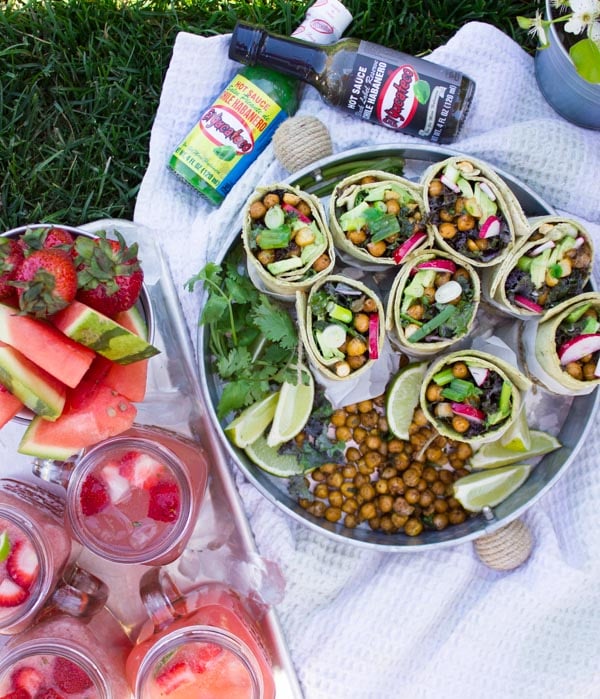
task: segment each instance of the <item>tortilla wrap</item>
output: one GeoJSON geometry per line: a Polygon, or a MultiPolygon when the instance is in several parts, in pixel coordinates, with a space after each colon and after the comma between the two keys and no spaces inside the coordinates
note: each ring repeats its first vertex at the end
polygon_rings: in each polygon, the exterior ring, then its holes
{"type": "Polygon", "coordinates": [[[463,350],[450,353],[434,360],[428,368],[423,381],[420,394],[420,404],[427,418],[435,427],[440,434],[454,440],[466,442],[473,445],[478,445],[498,439],[517,419],[527,391],[531,388],[531,381],[518,369],[507,362],[489,353],[473,350],[463,350]],[[432,403],[426,399],[427,388],[433,377],[444,369],[457,362],[464,362],[471,366],[489,370],[495,372],[502,380],[510,383],[512,391],[509,416],[501,422],[486,428],[482,433],[469,437],[456,431],[447,423],[437,417],[432,410],[432,403]]]}
{"type": "Polygon", "coordinates": [[[581,395],[591,393],[600,383],[600,377],[587,380],[581,380],[569,374],[561,363],[556,344],[557,331],[562,322],[572,313],[587,306],[596,310],[600,319],[600,292],[587,292],[575,298],[569,299],[549,310],[542,321],[526,323],[523,329],[521,338],[525,363],[528,371],[534,380],[552,393],[563,395],[581,395]]]}
{"type": "Polygon", "coordinates": [[[309,288],[318,280],[330,273],[335,263],[335,252],[330,231],[325,223],[325,214],[319,199],[291,185],[278,183],[257,188],[247,202],[243,219],[242,236],[250,275],[253,280],[259,279],[267,290],[288,297],[294,297],[296,291],[309,288]],[[257,258],[261,251],[259,242],[261,232],[268,228],[264,222],[264,217],[253,218],[250,213],[253,204],[261,202],[266,195],[272,193],[277,194],[283,207],[286,199],[295,204],[284,213],[286,225],[294,225],[290,247],[275,249],[273,253],[277,261],[287,258],[295,257],[299,264],[274,273],[257,258]],[[296,234],[295,228],[311,227],[316,238],[311,245],[299,248],[296,244],[294,253],[290,252],[296,234]],[[310,208],[309,222],[299,218],[294,210],[298,201],[305,203],[310,208]],[[313,266],[317,259],[321,263],[318,272],[313,266]],[[307,259],[303,260],[299,255],[300,249],[307,259]]]}
{"type": "MultiPolygon", "coordinates": [[[[377,320],[377,335],[376,340],[377,356],[381,355],[383,348],[385,336],[385,318],[383,304],[375,293],[360,281],[342,275],[334,274],[321,279],[313,285],[309,291],[298,291],[296,295],[296,302],[297,320],[303,345],[313,367],[326,378],[336,381],[342,381],[346,379],[355,378],[369,369],[376,359],[372,357],[370,351],[367,361],[360,367],[351,371],[347,376],[341,376],[336,373],[336,367],[343,359],[337,356],[325,358],[315,336],[315,326],[316,317],[311,308],[311,301],[315,298],[315,294],[324,289],[325,285],[339,286],[343,289],[353,289],[355,298],[366,297],[375,301],[377,320]]],[[[366,340],[369,345],[368,336],[366,340]]]]}
{"type": "MultiPolygon", "coordinates": [[[[434,250],[430,250],[411,255],[396,276],[391,286],[386,309],[386,327],[396,345],[406,354],[417,357],[422,356],[430,356],[447,350],[467,337],[473,328],[480,299],[480,283],[479,276],[470,264],[460,260],[457,256],[450,253],[434,250]],[[402,314],[402,306],[405,288],[414,280],[416,269],[422,264],[434,260],[439,260],[453,262],[457,269],[466,269],[472,292],[470,302],[472,306],[472,311],[469,318],[465,319],[464,330],[458,333],[454,327],[451,337],[443,338],[435,328],[429,335],[441,337],[437,340],[433,339],[416,341],[410,341],[410,328],[416,328],[407,318],[407,314],[402,314]]],[[[438,306],[440,312],[450,304],[445,303],[438,306]]],[[[454,303],[457,314],[463,308],[454,303]]],[[[414,299],[417,304],[419,299],[414,299]]]]}
{"type": "Polygon", "coordinates": [[[469,156],[460,155],[448,158],[429,167],[422,175],[423,195],[427,215],[433,226],[435,246],[451,253],[479,268],[491,267],[500,264],[510,253],[519,238],[529,231],[527,219],[516,197],[505,182],[488,164],[469,156]],[[456,232],[451,238],[449,233],[442,235],[446,221],[439,219],[438,208],[453,212],[457,195],[462,201],[464,206],[452,216],[451,222],[457,228],[457,218],[459,214],[466,214],[460,225],[466,224],[468,213],[474,220],[474,225],[456,232]],[[430,196],[430,186],[433,180],[438,180],[445,171],[453,171],[456,176],[455,188],[461,188],[458,193],[445,186],[442,196],[430,196]],[[497,235],[493,233],[496,227],[488,224],[495,218],[499,219],[501,229],[497,235]],[[488,234],[483,233],[487,228],[488,234]]]}
{"type": "Polygon", "coordinates": [[[563,301],[578,295],[582,292],[591,276],[594,251],[592,238],[586,229],[576,221],[558,216],[544,216],[530,219],[529,234],[516,245],[512,252],[500,265],[482,271],[482,292],[487,301],[509,315],[522,319],[544,318],[549,310],[563,301]],[[533,294],[531,293],[532,273],[521,268],[524,262],[529,266],[531,259],[542,274],[533,294]],[[516,285],[520,276],[522,290],[520,295],[508,289],[512,285],[516,285]],[[561,253],[567,239],[576,241],[577,247],[568,248],[561,253]],[[535,302],[542,309],[527,307],[526,300],[535,302]],[[560,278],[544,272],[545,268],[556,270],[560,278]],[[522,296],[524,300],[515,301],[515,296],[522,296]]]}
{"type": "MultiPolygon", "coordinates": [[[[378,170],[367,170],[347,177],[337,184],[330,199],[329,208],[329,223],[335,246],[342,253],[348,254],[347,262],[364,269],[365,265],[382,266],[392,266],[400,264],[407,255],[432,246],[433,239],[433,228],[425,223],[424,206],[421,186],[404,178],[378,170]],[[368,207],[373,211],[377,211],[376,202],[385,201],[384,196],[400,201],[400,212],[394,215],[400,225],[400,232],[381,241],[386,243],[384,254],[374,255],[366,246],[372,242],[371,224],[357,213],[356,218],[344,225],[344,217],[357,206],[368,207]],[[348,235],[366,236],[363,242],[352,242],[348,235]],[[373,196],[373,201],[368,202],[365,197],[373,196]],[[366,178],[375,180],[365,183],[361,183],[366,178]],[[388,194],[381,193],[387,188],[388,194]]],[[[381,220],[388,214],[382,211],[381,220]]]]}

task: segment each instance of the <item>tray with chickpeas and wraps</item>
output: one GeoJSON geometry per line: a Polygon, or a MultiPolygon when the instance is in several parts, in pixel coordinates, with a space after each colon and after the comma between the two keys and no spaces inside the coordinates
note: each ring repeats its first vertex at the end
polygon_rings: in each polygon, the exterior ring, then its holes
{"type": "Polygon", "coordinates": [[[243,209],[234,215],[220,254],[189,281],[189,290],[203,295],[198,326],[198,358],[202,388],[212,422],[230,458],[262,495],[296,520],[339,541],[389,551],[424,550],[468,541],[492,532],[523,514],[565,474],[595,420],[600,376],[600,303],[590,280],[593,252],[589,236],[579,224],[558,218],[551,205],[515,177],[476,158],[440,146],[387,146],[360,147],[319,160],[282,182],[258,186],[243,209]],[[507,308],[497,292],[515,270],[519,270],[520,294],[531,302],[507,308]],[[551,357],[531,348],[552,344],[551,357]],[[540,368],[553,379],[546,383],[534,374],[540,368]],[[267,275],[281,276],[274,285],[267,275]]]}

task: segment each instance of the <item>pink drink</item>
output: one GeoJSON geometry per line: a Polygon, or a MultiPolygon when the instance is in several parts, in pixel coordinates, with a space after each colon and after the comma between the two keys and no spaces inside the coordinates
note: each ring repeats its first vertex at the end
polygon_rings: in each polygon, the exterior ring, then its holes
{"type": "Polygon", "coordinates": [[[200,447],[192,442],[180,439],[160,430],[145,428],[135,428],[120,436],[107,440],[88,451],[75,466],[68,485],[67,496],[68,521],[76,538],[98,555],[115,562],[161,565],[171,562],[181,554],[194,528],[198,509],[206,488],[207,478],[207,465],[200,447]]]}
{"type": "Polygon", "coordinates": [[[32,623],[53,592],[71,554],[72,542],[64,526],[64,503],[58,498],[34,485],[10,479],[2,479],[0,483],[0,634],[14,634],[20,632],[32,623]]]}
{"type": "Polygon", "coordinates": [[[142,636],[127,659],[126,672],[129,683],[138,699],[198,699],[274,699],[275,691],[271,665],[260,637],[240,599],[233,591],[217,583],[211,583],[200,587],[187,595],[182,612],[183,618],[175,619],[146,639],[142,636]]]}
{"type": "Polygon", "coordinates": [[[124,678],[124,662],[131,645],[117,622],[107,611],[103,610],[87,623],[78,618],[63,615],[53,616],[42,621],[25,632],[13,637],[4,650],[0,664],[0,698],[21,699],[129,699],[130,693],[124,678]]]}

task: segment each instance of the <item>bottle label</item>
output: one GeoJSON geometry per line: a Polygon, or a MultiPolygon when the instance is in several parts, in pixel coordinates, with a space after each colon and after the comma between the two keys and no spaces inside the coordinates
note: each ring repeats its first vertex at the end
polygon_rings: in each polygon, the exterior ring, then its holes
{"type": "Polygon", "coordinates": [[[275,101],[243,75],[237,74],[209,109],[205,111],[183,142],[178,146],[173,156],[184,164],[211,187],[224,196],[267,145],[277,127],[288,115],[275,101]]]}
{"type": "Polygon", "coordinates": [[[456,118],[457,105],[462,74],[424,60],[396,52],[362,40],[355,58],[352,77],[345,88],[344,101],[340,105],[360,118],[378,123],[389,128],[437,142],[442,138],[447,122],[456,118]],[[406,63],[399,63],[398,55],[406,59],[406,63]]]}

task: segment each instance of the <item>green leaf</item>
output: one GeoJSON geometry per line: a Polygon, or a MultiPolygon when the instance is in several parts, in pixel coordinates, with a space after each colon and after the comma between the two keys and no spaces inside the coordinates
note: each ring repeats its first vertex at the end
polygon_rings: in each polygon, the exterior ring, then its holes
{"type": "Polygon", "coordinates": [[[293,322],[289,314],[283,309],[271,303],[266,296],[263,296],[259,305],[255,307],[252,313],[252,318],[255,323],[269,340],[276,342],[289,349],[294,349],[297,344],[297,333],[293,322]]]}
{"type": "Polygon", "coordinates": [[[228,305],[227,299],[222,296],[214,295],[210,295],[207,300],[202,311],[200,319],[200,325],[207,324],[219,321],[223,316],[223,314],[227,313],[228,305]]]}
{"type": "Polygon", "coordinates": [[[571,47],[569,53],[579,75],[585,80],[594,84],[600,84],[600,49],[591,38],[587,38],[579,41],[571,47]]]}
{"type": "Polygon", "coordinates": [[[217,363],[218,372],[223,379],[227,379],[240,373],[245,369],[251,366],[251,355],[247,348],[243,347],[238,347],[230,350],[228,354],[218,358],[217,363]]]}

